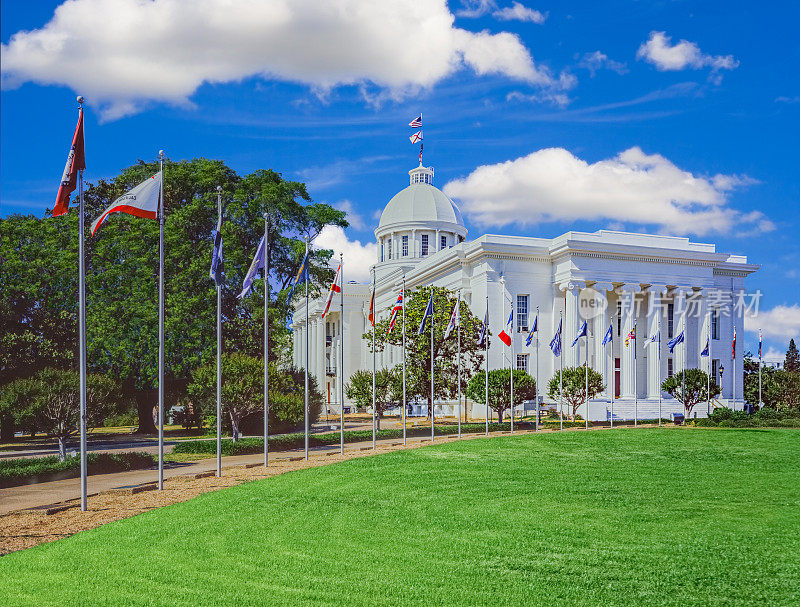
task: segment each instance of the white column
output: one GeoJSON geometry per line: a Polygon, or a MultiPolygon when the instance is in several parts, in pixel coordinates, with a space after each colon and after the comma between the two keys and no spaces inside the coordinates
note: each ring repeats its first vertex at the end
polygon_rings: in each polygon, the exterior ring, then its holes
{"type": "Polygon", "coordinates": [[[410,255],[413,259],[418,257],[417,251],[416,234],[416,229],[412,229],[411,232],[410,255]]]}
{"type": "Polygon", "coordinates": [[[433,252],[440,250],[440,231],[438,228],[436,231],[436,237],[435,246],[433,250],[433,252]]]}
{"type": "Polygon", "coordinates": [[[661,341],[657,344],[647,344],[645,350],[647,354],[647,398],[658,399],[661,390],[662,376],[660,361],[663,356],[665,345],[664,335],[663,308],[662,303],[667,291],[666,285],[659,285],[653,284],[648,287],[648,309],[647,332],[646,337],[643,333],[642,338],[649,338],[659,332],[659,323],[661,323],[661,341]],[[659,354],[659,347],[661,351],[661,358],[659,354]]]}
{"type": "Polygon", "coordinates": [[[700,290],[691,289],[687,293],[689,297],[685,314],[685,318],[686,362],[687,368],[700,368],[698,346],[704,318],[701,314],[703,310],[702,299],[702,294],[700,290]]]}
{"type": "Polygon", "coordinates": [[[565,285],[566,297],[566,312],[564,322],[564,333],[563,337],[564,353],[564,363],[565,367],[571,367],[578,366],[583,360],[583,354],[582,349],[585,345],[580,342],[573,348],[571,345],[575,338],[582,322],[579,311],[579,298],[581,290],[586,287],[586,283],[582,281],[570,281],[565,285]]]}
{"type": "Polygon", "coordinates": [[[603,345],[603,340],[610,324],[610,313],[608,307],[608,296],[607,291],[611,291],[615,287],[610,283],[594,283],[593,288],[596,292],[599,306],[598,311],[593,320],[594,349],[595,355],[594,369],[603,376],[603,382],[606,388],[602,396],[606,398],[613,393],[613,379],[614,375],[613,356],[610,345],[603,345]]]}
{"type": "Polygon", "coordinates": [[[673,292],[674,314],[673,312],[674,333],[675,337],[684,331],[684,343],[676,346],[673,351],[674,365],[674,373],[676,374],[682,371],[686,368],[686,354],[687,350],[686,337],[686,297],[693,291],[687,287],[677,287],[673,292]]]}
{"type": "Polygon", "coordinates": [[[619,294],[622,299],[623,332],[620,337],[621,361],[621,398],[634,398],[635,377],[636,371],[635,367],[636,361],[635,351],[636,341],[641,340],[641,327],[638,331],[637,339],[631,341],[629,346],[625,347],[625,340],[633,328],[636,320],[636,309],[635,294],[640,291],[640,284],[626,283],[619,288],[619,294]]]}

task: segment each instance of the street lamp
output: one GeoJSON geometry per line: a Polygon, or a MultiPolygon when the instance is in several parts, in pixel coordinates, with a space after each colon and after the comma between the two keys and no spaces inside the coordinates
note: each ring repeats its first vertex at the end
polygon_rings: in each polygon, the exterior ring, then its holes
{"type": "Polygon", "coordinates": [[[720,365],[719,369],[720,381],[720,396],[722,396],[723,383],[722,382],[724,370],[724,365],[720,365]]]}

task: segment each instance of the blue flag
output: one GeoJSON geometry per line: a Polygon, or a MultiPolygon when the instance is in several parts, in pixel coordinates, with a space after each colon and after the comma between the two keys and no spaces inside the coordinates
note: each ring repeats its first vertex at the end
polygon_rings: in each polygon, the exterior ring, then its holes
{"type": "Polygon", "coordinates": [[[432,317],[433,311],[433,292],[432,292],[428,302],[420,325],[417,334],[420,335],[424,334],[426,326],[427,320],[432,317]]]}
{"type": "Polygon", "coordinates": [[[572,343],[572,347],[573,347],[577,344],[579,339],[583,337],[587,336],[587,323],[588,322],[584,321],[578,334],[572,343]]]}
{"type": "Polygon", "coordinates": [[[213,245],[211,263],[209,275],[217,286],[223,286],[225,281],[224,275],[223,252],[223,244],[221,232],[222,217],[219,217],[213,245]]]}
{"type": "Polygon", "coordinates": [[[308,256],[307,252],[302,261],[287,298],[287,302],[290,302],[294,291],[297,285],[301,282],[307,280],[308,276],[308,270],[307,266],[308,256]]]}
{"type": "Polygon", "coordinates": [[[610,324],[602,342],[602,345],[606,345],[611,342],[612,342],[613,338],[612,325],[610,324]]]}
{"type": "Polygon", "coordinates": [[[669,353],[673,353],[674,348],[679,344],[684,342],[684,331],[681,331],[680,333],[668,342],[669,353]]]}
{"type": "Polygon", "coordinates": [[[707,337],[707,342],[704,349],[701,353],[700,356],[705,357],[709,356],[710,352],[710,350],[709,346],[710,346],[708,338],[707,337]]]}
{"type": "Polygon", "coordinates": [[[252,288],[252,284],[256,277],[259,270],[265,267],[264,261],[265,251],[265,243],[263,235],[257,248],[256,253],[244,279],[242,292],[236,297],[240,299],[248,295],[252,288]]]}
{"type": "Polygon", "coordinates": [[[562,327],[563,319],[561,319],[557,330],[554,337],[550,343],[550,348],[555,356],[561,356],[561,348],[562,350],[561,339],[562,327]]]}
{"type": "Polygon", "coordinates": [[[478,344],[479,345],[483,346],[485,342],[488,331],[489,319],[488,306],[487,309],[479,337],[478,344]]]}
{"type": "Polygon", "coordinates": [[[530,346],[533,338],[534,334],[538,332],[538,314],[534,320],[533,326],[530,330],[526,339],[526,346],[530,346]]]}

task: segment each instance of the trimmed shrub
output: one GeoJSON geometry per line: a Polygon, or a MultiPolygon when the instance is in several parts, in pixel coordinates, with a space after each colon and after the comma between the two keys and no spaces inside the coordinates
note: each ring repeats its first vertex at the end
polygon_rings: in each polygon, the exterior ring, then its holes
{"type": "MultiPolygon", "coordinates": [[[[44,482],[56,476],[60,478],[73,478],[80,475],[80,456],[76,455],[60,462],[58,456],[51,456],[39,458],[19,458],[0,460],[0,487],[8,487],[36,482],[44,482]]],[[[156,461],[153,455],[140,452],[128,452],[124,453],[89,453],[87,457],[88,474],[99,474],[151,468],[156,461]]]]}

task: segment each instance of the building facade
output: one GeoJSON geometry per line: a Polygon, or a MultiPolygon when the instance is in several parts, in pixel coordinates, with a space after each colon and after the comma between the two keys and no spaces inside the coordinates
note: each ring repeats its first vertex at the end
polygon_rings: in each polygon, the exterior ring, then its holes
{"type": "MultiPolygon", "coordinates": [[[[528,371],[543,389],[559,368],[587,364],[604,376],[605,392],[589,403],[589,419],[596,420],[614,419],[653,418],[683,411],[682,405],[660,390],[662,379],[685,368],[700,368],[710,373],[723,388],[717,404],[743,409],[742,356],[733,357],[734,330],[742,331],[744,312],[752,302],[743,282],[757,268],[744,257],[717,252],[713,244],[693,243],[687,238],[600,230],[594,233],[568,232],[552,239],[487,234],[469,241],[460,209],[433,185],[433,169],[421,166],[410,171],[410,184],[387,203],[375,232],[379,250],[375,268],[377,314],[388,314],[405,277],[406,292],[423,285],[436,285],[460,294],[475,316],[483,318],[488,305],[491,335],[498,336],[514,307],[514,331],[512,348],[493,338],[488,355],[490,369],[513,366],[528,371]],[[548,346],[562,321],[562,358],[555,357],[548,346]],[[538,315],[538,333],[529,348],[525,345],[527,334],[538,315]],[[571,345],[585,319],[589,337],[571,345]],[[684,340],[669,353],[668,341],[684,332],[684,340]],[[604,346],[603,339],[610,326],[613,339],[604,346]],[[700,356],[708,342],[709,356],[700,356]]],[[[340,411],[340,361],[344,363],[344,382],[358,369],[372,369],[372,355],[361,335],[368,330],[367,314],[372,286],[345,283],[343,311],[337,298],[325,320],[321,318],[325,298],[310,301],[308,325],[304,299],[296,305],[293,324],[295,366],[308,367],[322,389],[331,412],[340,411]]],[[[391,367],[403,361],[400,347],[391,347],[377,354],[377,368],[391,367]]],[[[452,415],[455,403],[435,403],[436,414],[452,415]]],[[[473,418],[484,418],[484,406],[467,404],[473,418]]],[[[706,402],[695,407],[694,415],[706,416],[706,402]]],[[[577,413],[588,415],[583,405],[577,413]]]]}

